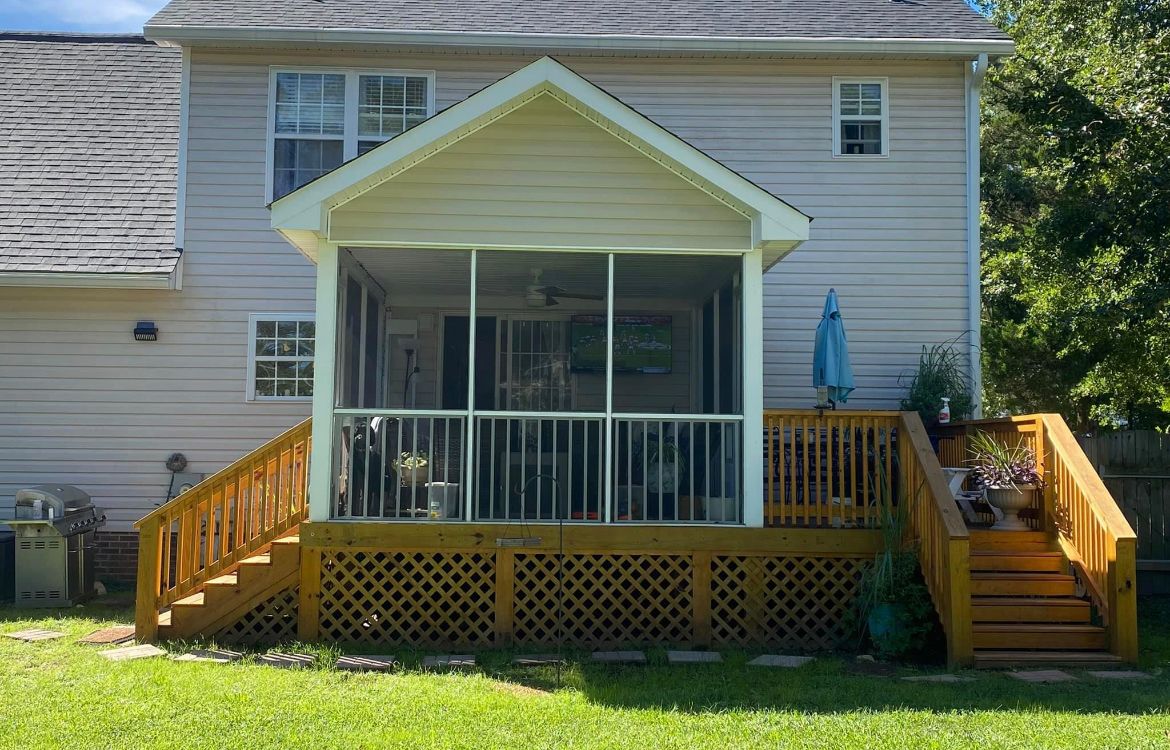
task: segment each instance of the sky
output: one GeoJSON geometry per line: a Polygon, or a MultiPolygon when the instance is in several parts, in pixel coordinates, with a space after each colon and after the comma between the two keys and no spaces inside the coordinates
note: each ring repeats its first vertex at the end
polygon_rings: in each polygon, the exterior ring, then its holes
{"type": "Polygon", "coordinates": [[[130,32],[141,33],[144,22],[166,4],[167,0],[0,0],[0,30],[78,31],[89,32],[130,32]]]}

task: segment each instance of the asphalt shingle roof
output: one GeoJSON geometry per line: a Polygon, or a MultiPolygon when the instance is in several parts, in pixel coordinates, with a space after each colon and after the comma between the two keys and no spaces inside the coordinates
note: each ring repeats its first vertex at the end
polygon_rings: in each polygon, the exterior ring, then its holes
{"type": "Polygon", "coordinates": [[[180,61],[179,50],[157,46],[139,37],[0,33],[0,271],[128,273],[166,273],[174,269],[179,254],[175,247],[180,61]]]}
{"type": "Polygon", "coordinates": [[[1007,39],[1003,33],[968,7],[963,0],[230,0],[172,0],[146,26],[271,27],[291,29],[352,29],[394,31],[688,37],[924,39],[1007,39]]]}

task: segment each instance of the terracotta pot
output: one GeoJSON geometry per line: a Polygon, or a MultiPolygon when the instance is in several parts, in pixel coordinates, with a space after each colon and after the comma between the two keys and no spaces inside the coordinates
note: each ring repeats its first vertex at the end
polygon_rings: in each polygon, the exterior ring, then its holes
{"type": "Polygon", "coordinates": [[[1036,489],[1035,485],[1027,484],[1014,487],[998,488],[987,488],[987,494],[988,502],[1004,513],[1004,518],[992,526],[992,530],[1021,531],[1027,531],[1031,530],[1027,523],[1019,519],[1018,515],[1020,511],[1032,507],[1036,489]]]}

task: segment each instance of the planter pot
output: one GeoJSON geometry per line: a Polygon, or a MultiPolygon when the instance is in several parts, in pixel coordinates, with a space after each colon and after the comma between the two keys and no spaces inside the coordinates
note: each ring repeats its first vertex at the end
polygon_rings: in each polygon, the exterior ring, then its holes
{"type": "Polygon", "coordinates": [[[1017,487],[997,488],[987,488],[987,494],[988,502],[1003,512],[1004,518],[992,526],[992,530],[1019,531],[1029,531],[1030,527],[1018,517],[1019,511],[1032,507],[1036,489],[1036,485],[1018,485],[1017,487]]]}
{"type": "Polygon", "coordinates": [[[428,470],[426,466],[421,467],[401,469],[394,467],[398,475],[400,484],[406,486],[415,486],[423,484],[427,481],[427,472],[428,470]]]}
{"type": "Polygon", "coordinates": [[[904,642],[907,637],[907,615],[903,604],[883,602],[876,605],[870,612],[867,617],[866,623],[870,638],[878,653],[887,655],[900,653],[904,648],[904,642]]]}

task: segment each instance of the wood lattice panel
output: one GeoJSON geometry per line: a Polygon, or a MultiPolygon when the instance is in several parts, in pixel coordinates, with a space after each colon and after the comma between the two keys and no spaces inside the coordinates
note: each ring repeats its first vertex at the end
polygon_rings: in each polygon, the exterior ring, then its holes
{"type": "MultiPolygon", "coordinates": [[[[587,646],[597,646],[648,643],[689,643],[693,636],[692,562],[690,555],[601,555],[569,554],[564,559],[563,616],[566,642],[587,646]]],[[[515,556],[513,625],[515,642],[531,644],[556,642],[558,633],[558,560],[555,554],[519,554],[515,556]]]]}
{"type": "Polygon", "coordinates": [[[213,635],[213,639],[219,643],[250,646],[269,645],[294,638],[297,632],[297,622],[299,587],[294,585],[260,603],[229,626],[222,628],[213,635]]]}
{"type": "Polygon", "coordinates": [[[715,644],[775,646],[804,650],[836,649],[848,634],[845,624],[846,615],[854,600],[861,571],[867,561],[863,558],[717,556],[712,559],[711,598],[712,636],[715,644]]]}
{"type": "Polygon", "coordinates": [[[335,641],[409,644],[417,646],[486,646],[494,642],[494,554],[448,552],[422,553],[327,550],[322,551],[319,629],[322,638],[335,641]]]}

